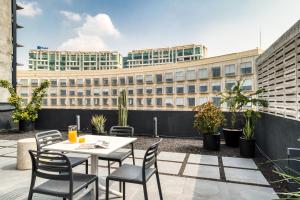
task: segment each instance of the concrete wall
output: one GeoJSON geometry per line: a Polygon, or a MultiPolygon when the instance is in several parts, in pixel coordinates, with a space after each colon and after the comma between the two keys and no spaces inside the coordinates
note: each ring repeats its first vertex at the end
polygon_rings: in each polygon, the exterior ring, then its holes
{"type": "MultiPolygon", "coordinates": [[[[12,69],[12,37],[11,8],[11,0],[1,0],[0,13],[0,48],[0,79],[8,80],[11,81],[12,79],[11,71],[12,69]]],[[[7,102],[7,97],[9,96],[8,91],[1,88],[0,89],[0,102],[7,102]]]]}

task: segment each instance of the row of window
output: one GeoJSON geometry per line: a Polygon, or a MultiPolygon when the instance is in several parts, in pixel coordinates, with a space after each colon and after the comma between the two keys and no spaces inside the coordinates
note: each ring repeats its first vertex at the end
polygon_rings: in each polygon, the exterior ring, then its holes
{"type": "MultiPolygon", "coordinates": [[[[150,95],[154,94],[158,95],[167,94],[184,94],[189,93],[187,94],[203,93],[214,92],[216,93],[221,92],[221,83],[214,82],[216,83],[211,83],[211,86],[209,90],[209,84],[205,83],[197,85],[193,84],[187,85],[183,85],[177,84],[176,86],[168,85],[170,86],[152,88],[154,87],[137,87],[136,89],[132,88],[126,88],[128,95],[143,95],[145,94],[150,95]]],[[[82,95],[89,96],[93,95],[96,96],[101,96],[99,95],[107,96],[111,95],[116,97],[122,89],[118,89],[116,88],[112,89],[106,88],[102,88],[102,90],[99,88],[92,88],[94,89],[89,88],[83,89],[84,88],[70,89],[59,89],[59,90],[55,87],[51,87],[49,90],[49,96],[66,96],[68,92],[69,96],[84,96],[82,95]]],[[[242,89],[246,91],[252,91],[253,80],[245,80],[242,85],[242,89]]],[[[230,91],[235,84],[235,80],[225,81],[225,89],[230,91]]],[[[27,96],[29,92],[29,88],[25,87],[20,87],[20,94],[23,96],[27,96]]]]}
{"type": "MultiPolygon", "coordinates": [[[[197,99],[194,97],[190,97],[186,98],[180,97],[172,98],[174,97],[167,97],[163,98],[128,98],[128,106],[155,106],[159,107],[164,106],[170,107],[175,106],[183,107],[185,106],[192,107],[198,104],[202,104],[208,101],[209,99],[208,97],[201,97],[197,99]]],[[[118,98],[110,98],[112,99],[106,98],[68,98],[70,99],[62,98],[57,99],[55,98],[48,99],[43,99],[42,104],[44,106],[68,106],[66,105],[75,106],[101,106],[99,105],[107,106],[111,106],[115,107],[118,103],[118,98]]],[[[221,97],[211,97],[210,100],[217,106],[220,107],[221,103],[221,97]]],[[[28,103],[27,99],[24,99],[23,103],[26,104],[28,103]]]]}

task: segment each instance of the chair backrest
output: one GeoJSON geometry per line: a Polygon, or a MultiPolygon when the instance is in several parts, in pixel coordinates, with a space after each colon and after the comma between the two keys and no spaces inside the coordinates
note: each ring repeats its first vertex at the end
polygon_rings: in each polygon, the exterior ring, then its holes
{"type": "Polygon", "coordinates": [[[37,145],[37,150],[40,151],[42,150],[42,148],[51,144],[57,143],[63,141],[62,134],[57,130],[52,130],[48,131],[40,132],[36,133],[35,137],[37,145]]]}
{"type": "Polygon", "coordinates": [[[163,139],[160,139],[159,141],[153,144],[149,147],[148,148],[144,156],[143,163],[143,179],[145,175],[145,170],[150,168],[151,166],[155,165],[155,168],[157,168],[157,155],[158,147],[160,143],[163,139]]]}
{"type": "Polygon", "coordinates": [[[129,137],[133,137],[134,133],[134,128],[129,126],[112,126],[110,129],[110,130],[109,134],[112,135],[118,136],[129,137]]]}
{"type": "Polygon", "coordinates": [[[30,150],[29,151],[32,162],[32,174],[34,177],[38,177],[51,180],[69,180],[70,182],[70,186],[72,186],[72,168],[69,160],[67,156],[64,155],[59,153],[47,152],[41,152],[30,150]]]}

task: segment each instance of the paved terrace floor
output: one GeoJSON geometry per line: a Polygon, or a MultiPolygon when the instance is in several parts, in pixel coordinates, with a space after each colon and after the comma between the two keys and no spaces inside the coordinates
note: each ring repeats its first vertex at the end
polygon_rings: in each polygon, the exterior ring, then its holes
{"type": "MultiPolygon", "coordinates": [[[[278,197],[258,168],[252,159],[192,154],[168,152],[163,151],[158,154],[158,166],[161,180],[163,195],[165,200],[242,200],[266,200],[277,199],[278,197]]],[[[26,170],[22,171],[16,170],[16,140],[0,140],[0,175],[1,179],[0,188],[0,200],[23,200],[27,199],[28,190],[30,182],[31,170],[26,170]]],[[[142,186],[127,183],[126,188],[126,200],[144,200],[142,186]]],[[[155,176],[153,176],[147,184],[148,188],[149,199],[154,200],[159,199],[155,176]]],[[[143,156],[146,151],[135,149],[136,165],[141,165],[143,156]]],[[[100,175],[104,179],[107,174],[107,162],[99,162],[100,175]]],[[[59,199],[47,196],[39,195],[34,195],[34,199],[44,200],[59,199]]],[[[84,173],[84,165],[75,168],[74,171],[84,173]]],[[[118,190],[118,183],[112,183],[112,188],[118,190]]],[[[132,159],[128,158],[124,163],[132,163],[132,159]]],[[[111,199],[120,200],[116,196],[110,195],[111,199]]],[[[83,200],[91,199],[89,195],[86,195],[83,200]]],[[[104,199],[103,191],[101,191],[100,199],[104,199]]],[[[115,163],[113,167],[118,166],[115,163]]]]}

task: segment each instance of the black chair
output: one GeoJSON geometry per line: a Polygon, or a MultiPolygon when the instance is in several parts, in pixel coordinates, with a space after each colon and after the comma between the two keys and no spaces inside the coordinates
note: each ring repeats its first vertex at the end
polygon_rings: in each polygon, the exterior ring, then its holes
{"type": "MultiPolygon", "coordinates": [[[[63,141],[62,135],[59,131],[55,130],[49,130],[51,131],[47,131],[36,133],[35,137],[37,145],[37,151],[43,151],[43,147],[47,146],[51,144],[57,143],[63,141]]],[[[86,174],[88,174],[88,158],[78,157],[71,157],[71,156],[67,158],[71,161],[70,162],[72,167],[75,167],[81,164],[85,163],[86,174]]]]}
{"type": "MultiPolygon", "coordinates": [[[[108,155],[104,156],[99,156],[99,159],[108,161],[108,174],[110,174],[110,161],[119,163],[119,167],[121,166],[123,161],[131,155],[132,155],[133,163],[133,165],[135,165],[134,148],[134,146],[132,142],[131,145],[131,150],[124,152],[114,152],[108,155]]],[[[134,128],[129,126],[124,127],[122,126],[114,126],[110,128],[109,135],[113,136],[128,137],[133,137],[134,133],[134,128]]]]}
{"type": "Polygon", "coordinates": [[[40,152],[30,150],[29,152],[32,162],[32,175],[30,188],[28,198],[28,200],[32,200],[33,194],[36,193],[54,196],[63,198],[65,200],[67,199],[72,200],[74,195],[94,182],[95,182],[96,195],[96,199],[98,200],[98,177],[95,175],[75,173],[72,172],[72,167],[70,161],[68,157],[60,153],[40,152]],[[35,184],[37,177],[48,180],[39,185],[35,186],[35,184]]]}
{"type": "Polygon", "coordinates": [[[158,146],[162,139],[159,140],[159,141],[151,145],[147,150],[144,157],[143,162],[143,166],[138,166],[125,164],[109,175],[107,176],[106,181],[106,200],[110,199],[109,198],[109,181],[111,180],[116,181],[123,182],[123,199],[125,200],[125,184],[126,182],[143,185],[144,195],[145,200],[148,200],[148,196],[146,183],[150,179],[153,174],[156,174],[157,183],[158,185],[159,195],[161,200],[163,199],[161,188],[158,171],[157,162],[157,154],[158,146]]]}

